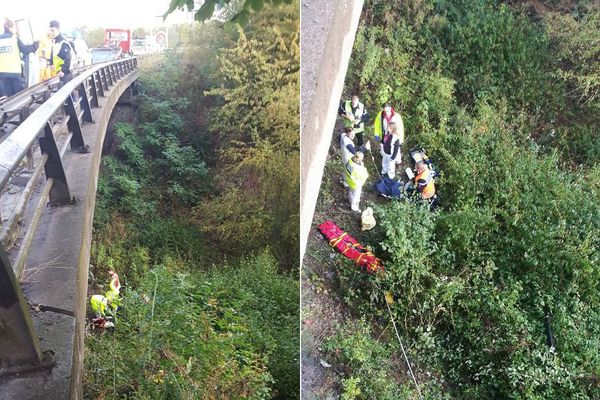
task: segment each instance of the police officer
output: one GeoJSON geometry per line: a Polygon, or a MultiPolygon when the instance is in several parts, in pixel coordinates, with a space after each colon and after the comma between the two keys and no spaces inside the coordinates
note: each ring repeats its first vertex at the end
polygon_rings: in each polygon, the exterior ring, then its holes
{"type": "Polygon", "coordinates": [[[0,37],[0,97],[5,96],[9,97],[21,91],[25,88],[25,81],[23,76],[22,59],[21,54],[35,53],[40,43],[36,41],[31,45],[26,45],[17,37],[17,26],[13,21],[6,19],[4,25],[4,32],[0,37]]]}
{"type": "Polygon", "coordinates": [[[53,67],[57,75],[60,79],[60,86],[62,87],[66,83],[71,80],[72,76],[71,71],[72,58],[71,47],[62,35],[60,31],[60,25],[58,21],[54,20],[50,22],[49,27],[51,33],[54,39],[52,47],[51,56],[49,62],[53,67]]]}

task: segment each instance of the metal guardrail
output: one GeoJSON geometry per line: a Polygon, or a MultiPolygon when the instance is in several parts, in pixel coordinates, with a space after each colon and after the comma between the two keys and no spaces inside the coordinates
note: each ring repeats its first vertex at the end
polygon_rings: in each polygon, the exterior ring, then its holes
{"type": "MultiPolygon", "coordinates": [[[[38,106],[44,102],[54,93],[59,89],[59,77],[54,77],[27,88],[11,97],[0,100],[0,142],[9,134],[16,129],[26,116],[21,114],[21,111],[25,109],[31,114],[38,106]]],[[[86,67],[78,68],[73,71],[73,78],[78,76],[91,68],[91,65],[86,67]]]]}
{"type": "MultiPolygon", "coordinates": [[[[39,340],[35,332],[28,306],[21,291],[17,278],[21,273],[43,208],[47,200],[56,205],[72,204],[72,199],[62,163],[62,157],[69,145],[73,151],[88,152],[80,126],[85,122],[93,122],[92,109],[99,107],[99,97],[104,97],[111,87],[137,69],[137,58],[128,58],[93,66],[82,72],[49,97],[53,83],[35,86],[16,96],[10,98],[0,104],[3,113],[2,122],[17,125],[0,144],[0,190],[4,189],[11,177],[20,167],[25,158],[32,174],[16,206],[25,208],[43,169],[46,180],[31,223],[27,228],[13,268],[6,254],[5,243],[0,242],[0,376],[38,369],[50,368],[55,364],[50,353],[45,354],[41,352],[39,340]],[[33,164],[32,149],[39,145],[40,156],[37,168],[33,164]],[[67,132],[67,139],[59,151],[56,136],[62,132],[67,132]]],[[[22,209],[13,212],[2,233],[5,241],[9,236],[5,233],[22,219],[22,209]]]]}

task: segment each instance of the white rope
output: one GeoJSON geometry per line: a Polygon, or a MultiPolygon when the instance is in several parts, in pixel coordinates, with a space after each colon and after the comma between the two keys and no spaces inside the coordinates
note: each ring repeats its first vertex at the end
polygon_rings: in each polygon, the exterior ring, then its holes
{"type": "Polygon", "coordinates": [[[410,375],[414,383],[418,393],[419,399],[423,399],[420,389],[413,372],[408,358],[403,345],[394,319],[388,302],[386,299],[385,303],[396,334],[398,340],[400,344],[402,352],[407,364],[410,375]]]}

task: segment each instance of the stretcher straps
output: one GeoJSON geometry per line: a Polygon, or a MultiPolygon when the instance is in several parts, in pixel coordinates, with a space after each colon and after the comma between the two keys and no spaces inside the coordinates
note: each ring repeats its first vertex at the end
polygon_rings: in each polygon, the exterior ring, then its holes
{"type": "Polygon", "coordinates": [[[345,232],[343,232],[340,236],[336,238],[332,238],[329,242],[332,247],[334,247],[348,234],[345,232]]]}

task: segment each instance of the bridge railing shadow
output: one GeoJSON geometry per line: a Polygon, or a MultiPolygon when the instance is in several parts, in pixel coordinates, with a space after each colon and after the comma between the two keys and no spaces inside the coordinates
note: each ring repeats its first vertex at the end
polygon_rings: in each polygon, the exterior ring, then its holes
{"type": "Polygon", "coordinates": [[[4,134],[0,139],[0,199],[9,195],[19,179],[24,186],[12,202],[14,207],[6,219],[1,219],[2,229],[0,236],[0,376],[20,373],[25,371],[51,367],[54,362],[50,354],[42,354],[39,341],[34,329],[28,305],[21,291],[19,283],[40,218],[47,202],[56,205],[67,205],[73,202],[63,164],[63,155],[69,150],[85,153],[89,151],[82,134],[82,123],[94,123],[92,109],[100,106],[100,99],[124,78],[137,69],[137,58],[128,58],[91,66],[58,89],[58,78],[28,89],[0,104],[2,128],[4,134]],[[23,220],[24,210],[33,210],[29,204],[43,173],[46,178],[28,226],[23,228],[23,236],[13,265],[7,256],[6,250],[12,243],[23,220]]]}

